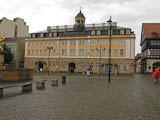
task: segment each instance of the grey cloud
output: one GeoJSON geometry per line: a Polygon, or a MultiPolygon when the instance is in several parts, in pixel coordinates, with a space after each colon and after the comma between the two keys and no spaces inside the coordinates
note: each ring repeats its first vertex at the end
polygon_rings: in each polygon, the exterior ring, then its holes
{"type": "Polygon", "coordinates": [[[82,7],[84,6],[89,7],[93,7],[91,8],[95,7],[95,8],[100,5],[106,4],[106,6],[113,3],[123,4],[138,1],[136,0],[64,0],[66,1],[62,0],[56,0],[57,5],[64,7],[62,8],[71,9],[76,9],[78,5],[79,6],[83,6],[82,7]]]}

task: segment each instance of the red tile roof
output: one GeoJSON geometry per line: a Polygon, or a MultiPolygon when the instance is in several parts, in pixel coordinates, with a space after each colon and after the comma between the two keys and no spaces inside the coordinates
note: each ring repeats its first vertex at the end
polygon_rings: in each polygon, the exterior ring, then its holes
{"type": "Polygon", "coordinates": [[[145,38],[160,38],[160,23],[143,23],[142,27],[143,25],[144,34],[145,38]]]}
{"type": "Polygon", "coordinates": [[[5,41],[12,41],[23,40],[25,38],[19,37],[13,37],[11,38],[5,38],[5,41]]]}

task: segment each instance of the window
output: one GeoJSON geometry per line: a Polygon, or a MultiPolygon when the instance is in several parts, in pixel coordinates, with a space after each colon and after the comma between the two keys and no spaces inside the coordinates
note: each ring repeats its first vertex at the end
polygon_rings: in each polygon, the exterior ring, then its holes
{"type": "Polygon", "coordinates": [[[102,52],[102,56],[106,56],[106,49],[103,49],[102,52]]]}
{"type": "Polygon", "coordinates": [[[40,41],[40,45],[43,46],[43,41],[40,41]]]}
{"type": "Polygon", "coordinates": [[[124,40],[120,40],[120,45],[124,45],[124,40]]]}
{"type": "Polygon", "coordinates": [[[99,69],[100,65],[100,63],[96,63],[96,68],[99,69]]]}
{"type": "Polygon", "coordinates": [[[34,55],[34,50],[32,50],[32,55],[34,55]]]}
{"type": "Polygon", "coordinates": [[[40,51],[36,50],[36,55],[40,54],[38,52],[40,51]]]}
{"type": "Polygon", "coordinates": [[[52,33],[49,33],[49,37],[52,37],[52,33]]]}
{"type": "Polygon", "coordinates": [[[96,45],[100,45],[100,40],[95,41],[97,42],[96,45]]]}
{"type": "Polygon", "coordinates": [[[91,35],[95,35],[95,31],[91,31],[91,35]]]}
{"type": "Polygon", "coordinates": [[[29,44],[26,45],[30,46],[30,41],[26,42],[29,44]]]}
{"type": "Polygon", "coordinates": [[[67,41],[65,40],[63,40],[62,43],[63,46],[67,45],[67,41]]]}
{"type": "Polygon", "coordinates": [[[84,68],[84,63],[82,62],[79,63],[79,68],[84,68]]]}
{"type": "Polygon", "coordinates": [[[36,46],[39,46],[39,41],[36,41],[36,46]]]}
{"type": "Polygon", "coordinates": [[[103,40],[102,43],[104,45],[106,45],[106,40],[103,40]]]}
{"type": "Polygon", "coordinates": [[[121,49],[120,52],[120,56],[123,56],[123,49],[121,49]]]}
{"type": "Polygon", "coordinates": [[[118,50],[116,49],[114,49],[114,56],[118,56],[118,50]]]}
{"type": "Polygon", "coordinates": [[[101,35],[101,31],[99,29],[97,32],[97,35],[101,35]]]}
{"type": "Polygon", "coordinates": [[[111,49],[108,49],[108,56],[112,55],[111,54],[111,49]]]}
{"type": "Polygon", "coordinates": [[[62,68],[66,68],[66,62],[62,62],[61,65],[62,68]]]}
{"type": "Polygon", "coordinates": [[[55,38],[57,35],[57,33],[54,32],[53,35],[55,38]]]}
{"type": "Polygon", "coordinates": [[[56,49],[53,49],[53,55],[57,54],[56,53],[56,49]]]}
{"type": "Polygon", "coordinates": [[[40,50],[40,55],[42,55],[42,50],[40,50]]]}
{"type": "Polygon", "coordinates": [[[124,30],[120,30],[120,34],[123,35],[124,34],[124,30]]]}
{"type": "Polygon", "coordinates": [[[94,49],[91,49],[91,56],[94,56],[94,49]]]}
{"type": "Polygon", "coordinates": [[[62,50],[62,55],[67,55],[67,50],[63,49],[62,50]]]}
{"type": "Polygon", "coordinates": [[[11,50],[14,54],[16,52],[16,48],[11,48],[11,50]]]}
{"type": "Polygon", "coordinates": [[[32,46],[36,45],[35,44],[33,40],[32,42],[32,46]]]}
{"type": "Polygon", "coordinates": [[[75,43],[76,45],[75,40],[71,40],[70,43],[70,45],[75,45],[75,43]]]}
{"type": "Polygon", "coordinates": [[[80,49],[79,52],[79,56],[83,56],[84,54],[84,49],[80,49]]]}
{"type": "Polygon", "coordinates": [[[84,40],[79,40],[79,44],[82,45],[84,45],[84,40]]]}
{"type": "Polygon", "coordinates": [[[46,55],[46,50],[44,50],[44,55],[46,55]]]}
{"type": "Polygon", "coordinates": [[[100,56],[100,49],[96,49],[96,56],[100,56]]]}
{"type": "Polygon", "coordinates": [[[114,45],[118,45],[118,40],[114,40],[114,45]]]}
{"type": "Polygon", "coordinates": [[[94,45],[94,40],[91,40],[91,45],[94,45]]]}
{"type": "Polygon", "coordinates": [[[130,34],[131,33],[130,30],[126,30],[126,34],[130,34]]]}
{"type": "Polygon", "coordinates": [[[56,41],[53,41],[54,46],[56,46],[56,41]]]}
{"type": "Polygon", "coordinates": [[[123,69],[123,64],[121,63],[120,65],[120,69],[123,69]]]}
{"type": "Polygon", "coordinates": [[[30,50],[28,50],[27,53],[27,55],[30,55],[30,50]]]}
{"type": "Polygon", "coordinates": [[[108,45],[111,45],[111,40],[108,40],[108,45]]]}
{"type": "Polygon", "coordinates": [[[110,34],[110,30],[108,30],[108,34],[109,36],[111,33],[111,36],[113,32],[112,29],[110,34]]]}
{"type": "Polygon", "coordinates": [[[130,65],[129,63],[126,63],[126,69],[129,69],[130,65]]]}
{"type": "Polygon", "coordinates": [[[45,41],[45,46],[47,46],[47,41],[45,41]]]}
{"type": "Polygon", "coordinates": [[[56,61],[53,61],[53,66],[56,66],[56,61]]]}
{"type": "Polygon", "coordinates": [[[71,57],[73,55],[75,55],[75,49],[70,49],[70,53],[71,57]]]}

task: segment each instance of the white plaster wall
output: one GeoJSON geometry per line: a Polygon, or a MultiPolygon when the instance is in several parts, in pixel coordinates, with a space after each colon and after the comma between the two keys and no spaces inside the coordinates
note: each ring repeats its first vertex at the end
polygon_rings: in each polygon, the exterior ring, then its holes
{"type": "Polygon", "coordinates": [[[158,59],[147,59],[147,72],[153,72],[153,67],[152,67],[155,62],[160,62],[160,60],[158,59]],[[151,69],[149,69],[149,66],[151,66],[151,69]]]}

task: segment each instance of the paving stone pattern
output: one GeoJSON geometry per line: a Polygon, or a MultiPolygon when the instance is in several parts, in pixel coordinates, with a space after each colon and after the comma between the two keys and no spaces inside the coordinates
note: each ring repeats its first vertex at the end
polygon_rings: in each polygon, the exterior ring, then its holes
{"type": "Polygon", "coordinates": [[[21,93],[21,87],[6,89],[4,91],[4,97],[0,101],[0,120],[160,120],[160,80],[158,85],[154,85],[151,75],[140,75],[138,74],[131,77],[124,76],[114,77],[111,78],[111,82],[112,83],[108,84],[108,79],[104,77],[100,77],[72,76],[67,76],[66,85],[62,85],[61,82],[60,77],[46,76],[34,76],[33,91],[30,93],[21,93]],[[35,86],[36,81],[42,79],[46,79],[46,86],[44,90],[37,90],[35,86]],[[60,79],[58,87],[51,86],[51,79],[56,78],[60,79]]]}

